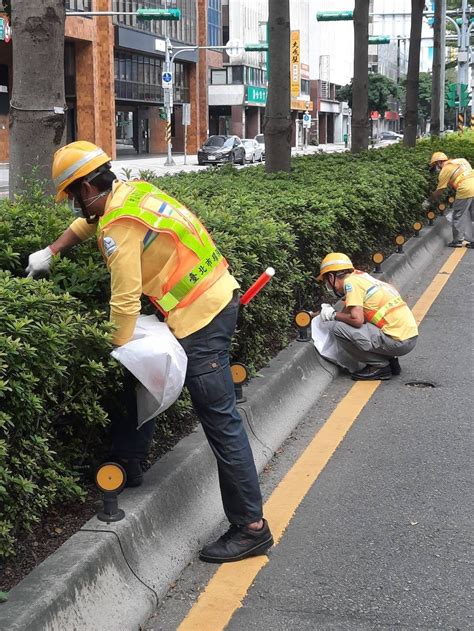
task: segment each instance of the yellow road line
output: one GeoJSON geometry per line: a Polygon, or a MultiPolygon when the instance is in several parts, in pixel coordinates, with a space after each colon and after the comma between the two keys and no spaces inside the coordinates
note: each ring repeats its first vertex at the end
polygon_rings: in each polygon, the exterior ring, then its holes
{"type": "Polygon", "coordinates": [[[465,254],[467,250],[466,248],[457,248],[453,252],[436,275],[432,282],[417,302],[412,311],[418,325],[421,322],[453,272],[465,254]]]}
{"type": "MultiPolygon", "coordinates": [[[[379,385],[381,381],[356,382],[338,405],[303,453],[281,481],[265,504],[264,513],[270,523],[276,546],[280,540],[298,507],[328,462],[350,428],[379,385]]],[[[242,606],[242,601],[258,573],[269,561],[268,556],[259,556],[236,563],[222,565],[216,572],[186,617],[180,625],[177,631],[223,631],[237,609],[242,606]]],[[[413,309],[418,324],[423,318],[466,252],[464,248],[453,252],[418,301],[413,309]]]]}

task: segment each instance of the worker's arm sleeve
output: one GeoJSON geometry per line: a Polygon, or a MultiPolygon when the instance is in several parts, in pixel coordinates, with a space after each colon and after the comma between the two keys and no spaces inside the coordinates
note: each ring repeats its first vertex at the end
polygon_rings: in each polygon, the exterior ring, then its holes
{"type": "Polygon", "coordinates": [[[359,284],[355,278],[349,278],[345,283],[344,287],[345,297],[345,305],[347,308],[356,306],[363,307],[364,303],[365,289],[359,284]]]}
{"type": "Polygon", "coordinates": [[[104,231],[104,249],[107,260],[107,266],[111,275],[110,320],[118,327],[113,336],[113,344],[119,346],[128,342],[132,337],[137,318],[140,312],[142,288],[141,257],[143,244],[140,233],[125,225],[114,224],[104,231]]]}
{"type": "Polygon", "coordinates": [[[97,224],[89,224],[85,219],[81,218],[77,218],[69,227],[81,241],[84,241],[95,235],[97,230],[97,224]]]}
{"type": "Polygon", "coordinates": [[[439,176],[437,189],[435,190],[439,191],[444,189],[448,187],[450,176],[450,171],[446,169],[442,169],[439,176]]]}

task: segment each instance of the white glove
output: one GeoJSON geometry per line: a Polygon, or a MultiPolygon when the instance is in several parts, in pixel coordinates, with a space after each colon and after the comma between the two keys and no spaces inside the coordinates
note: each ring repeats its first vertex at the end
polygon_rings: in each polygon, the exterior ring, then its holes
{"type": "Polygon", "coordinates": [[[431,206],[431,205],[430,201],[425,199],[422,204],[422,209],[423,211],[427,211],[430,210],[431,206]]]}
{"type": "Polygon", "coordinates": [[[335,320],[336,316],[336,312],[334,308],[329,304],[323,303],[321,306],[320,316],[322,321],[325,322],[331,321],[335,320]]]}
{"type": "Polygon", "coordinates": [[[28,277],[35,277],[41,274],[49,273],[53,256],[53,252],[51,250],[49,246],[41,250],[35,252],[30,255],[29,254],[28,265],[25,271],[28,273],[28,277]]]}

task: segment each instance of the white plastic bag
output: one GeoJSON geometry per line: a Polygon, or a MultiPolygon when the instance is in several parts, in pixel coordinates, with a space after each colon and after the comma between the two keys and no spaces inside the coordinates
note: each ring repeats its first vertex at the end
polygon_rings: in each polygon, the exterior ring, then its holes
{"type": "Polygon", "coordinates": [[[321,320],[320,315],[312,319],[311,332],[315,347],[321,356],[330,361],[337,364],[352,373],[362,369],[365,365],[352,358],[346,351],[339,342],[328,326],[321,320]]]}
{"type": "Polygon", "coordinates": [[[137,379],[140,383],[137,389],[137,406],[138,428],[142,425],[170,407],[176,401],[183,387],[187,366],[187,357],[185,351],[171,332],[166,324],[159,321],[154,315],[146,316],[140,315],[131,341],[113,351],[112,356],[125,366],[137,379]]]}

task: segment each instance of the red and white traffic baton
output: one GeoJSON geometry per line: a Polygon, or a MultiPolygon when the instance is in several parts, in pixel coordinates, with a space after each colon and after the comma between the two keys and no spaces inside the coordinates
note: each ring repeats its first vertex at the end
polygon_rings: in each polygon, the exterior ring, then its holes
{"type": "Polygon", "coordinates": [[[268,267],[261,275],[242,296],[240,299],[240,305],[243,306],[247,305],[261,290],[272,278],[274,276],[275,272],[274,268],[268,267]]]}

